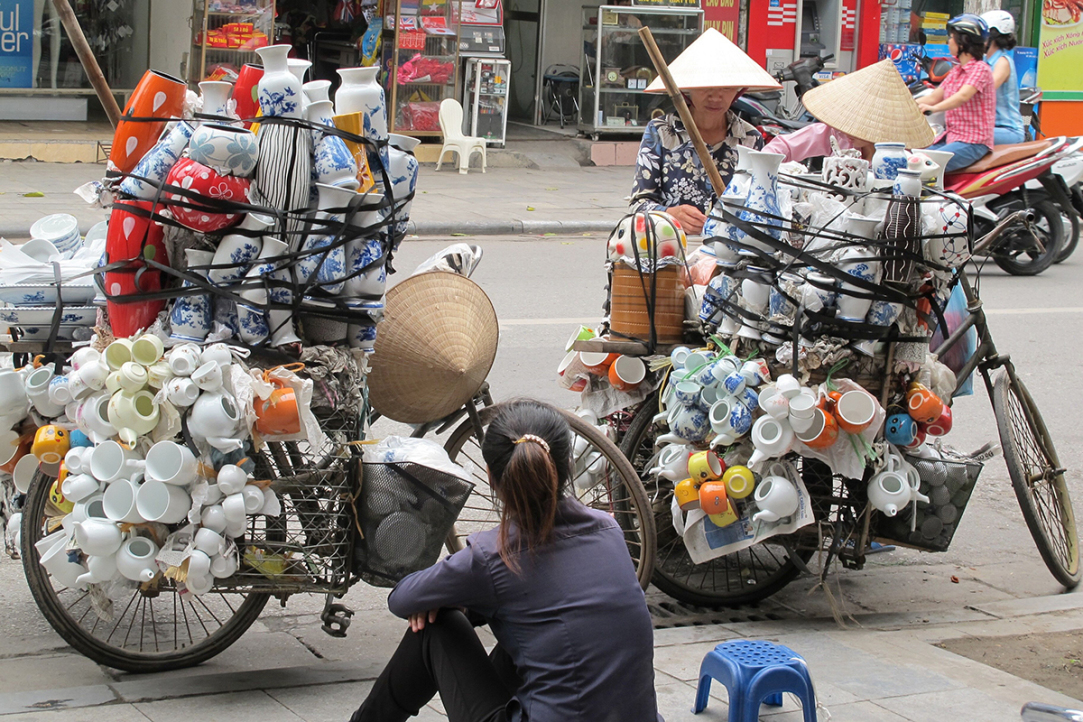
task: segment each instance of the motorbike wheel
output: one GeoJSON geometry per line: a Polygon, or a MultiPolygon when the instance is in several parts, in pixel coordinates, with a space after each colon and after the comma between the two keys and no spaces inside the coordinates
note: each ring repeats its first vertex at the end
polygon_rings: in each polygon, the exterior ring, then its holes
{"type": "Polygon", "coordinates": [[[1062,263],[1074,253],[1078,245],[1080,238],[1081,226],[1079,214],[1066,214],[1062,213],[1061,217],[1065,235],[1061,249],[1054,262],[1056,264],[1062,263]]]}
{"type": "Polygon", "coordinates": [[[1042,272],[1052,265],[1060,252],[1063,240],[1064,231],[1059,208],[1052,201],[1044,200],[1033,205],[1035,217],[1033,224],[1019,223],[1010,227],[999,240],[992,252],[994,262],[1003,270],[1012,275],[1023,276],[1033,276],[1042,272]]]}

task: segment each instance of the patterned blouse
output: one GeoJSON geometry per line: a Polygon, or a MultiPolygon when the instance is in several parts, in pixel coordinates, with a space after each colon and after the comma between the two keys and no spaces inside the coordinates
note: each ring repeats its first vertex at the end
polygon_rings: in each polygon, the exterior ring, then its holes
{"type": "MultiPolygon", "coordinates": [[[[650,121],[646,127],[638,156],[630,204],[633,211],[660,210],[682,204],[692,205],[707,213],[714,197],[710,181],[679,118],[673,114],[650,121]]],[[[708,147],[725,184],[729,184],[738,160],[735,145],[741,145],[757,150],[763,148],[763,139],[755,128],[730,111],[727,113],[728,133],[726,140],[708,147]]]]}

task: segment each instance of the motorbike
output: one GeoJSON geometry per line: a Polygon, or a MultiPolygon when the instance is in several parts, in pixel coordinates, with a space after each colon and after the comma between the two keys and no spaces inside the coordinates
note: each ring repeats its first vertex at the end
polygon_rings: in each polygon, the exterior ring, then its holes
{"type": "Polygon", "coordinates": [[[1030,211],[1011,225],[985,253],[1003,270],[1013,275],[1035,275],[1047,269],[1059,257],[1064,239],[1064,226],[1061,216],[1061,208],[1072,208],[1072,201],[1063,178],[1055,174],[1052,169],[1057,163],[1070,158],[1083,148],[1083,138],[1060,138],[998,147],[979,162],[959,172],[946,174],[945,189],[971,202],[976,233],[982,235],[1016,211],[1030,211]],[[1040,189],[1027,188],[1028,181],[1037,181],[1040,189]]]}
{"type": "Polygon", "coordinates": [[[815,121],[805,110],[801,100],[805,92],[820,85],[815,76],[834,55],[804,58],[789,64],[774,76],[779,83],[795,82],[796,102],[788,107],[784,100],[784,90],[747,92],[733,102],[731,107],[742,119],[757,127],[767,142],[778,135],[800,129],[815,121]]]}

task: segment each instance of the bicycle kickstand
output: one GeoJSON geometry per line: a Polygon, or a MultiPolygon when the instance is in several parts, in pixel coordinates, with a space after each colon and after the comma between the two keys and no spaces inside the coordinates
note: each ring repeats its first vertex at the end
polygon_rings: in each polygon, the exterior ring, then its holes
{"type": "Polygon", "coordinates": [[[355,612],[344,605],[334,601],[335,597],[333,594],[327,594],[323,611],[320,617],[323,623],[322,630],[331,637],[344,638],[351,623],[351,619],[355,612]]]}

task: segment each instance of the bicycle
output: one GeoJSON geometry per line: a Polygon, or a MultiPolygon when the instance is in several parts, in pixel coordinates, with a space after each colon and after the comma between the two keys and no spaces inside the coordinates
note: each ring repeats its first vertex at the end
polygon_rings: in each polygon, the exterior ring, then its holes
{"type": "MultiPolygon", "coordinates": [[[[826,465],[801,459],[801,472],[817,517],[822,522],[788,537],[773,537],[763,544],[695,565],[669,521],[673,484],[646,471],[654,466],[654,421],[658,405],[656,393],[639,405],[622,439],[621,448],[642,477],[656,515],[659,538],[654,584],[681,601],[707,606],[733,606],[758,601],[776,593],[805,570],[814,553],[827,551],[821,574],[826,575],[830,562],[836,557],[848,568],[861,568],[869,542],[876,537],[865,492],[866,480],[855,482],[832,476],[826,465]]],[[[980,299],[963,268],[957,270],[957,281],[966,297],[968,316],[934,352],[940,357],[961,342],[971,328],[979,335],[976,351],[957,374],[957,391],[975,370],[981,374],[994,409],[1000,441],[1011,482],[1025,520],[1043,560],[1056,579],[1070,590],[1080,583],[1078,535],[1064,470],[1040,413],[1008,355],[997,352],[980,299]]],[[[988,247],[1010,226],[1023,220],[1026,212],[1017,212],[1006,218],[974,246],[975,255],[988,247]]]]}
{"type": "MultiPolygon", "coordinates": [[[[240,546],[244,563],[238,571],[201,596],[182,594],[178,580],[158,574],[152,581],[125,588],[113,598],[95,584],[84,590],[63,587],[41,564],[37,542],[60,525],[61,513],[49,498],[53,479],[39,471],[29,489],[23,510],[22,551],[24,570],[33,596],[47,621],[72,647],[98,663],[131,672],[156,672],[193,666],[220,653],[240,638],[258,617],[272,596],[284,603],[292,594],[317,593],[327,596],[321,618],[325,633],[345,637],[353,612],[337,601],[363,577],[354,565],[359,534],[355,506],[362,474],[361,444],[366,423],[379,417],[366,404],[334,404],[332,400],[359,388],[355,369],[348,368],[322,377],[326,392],[313,402],[313,411],[327,439],[317,447],[297,441],[272,441],[252,456],[257,476],[277,492],[283,506],[281,516],[252,515],[240,546]]],[[[598,428],[565,411],[580,448],[570,486],[584,503],[612,514],[625,533],[631,559],[644,589],[651,578],[655,546],[654,523],[640,479],[615,444],[598,428]],[[605,460],[588,468],[581,461],[588,457],[605,460]]],[[[448,552],[458,551],[466,534],[493,526],[500,520],[477,444],[496,409],[486,382],[462,408],[441,419],[416,425],[413,437],[452,432],[444,446],[454,461],[472,463],[477,486],[445,544],[448,552]]],[[[258,360],[260,365],[274,365],[291,359],[270,352],[258,360]]],[[[22,343],[7,350],[37,351],[22,343]]]]}

